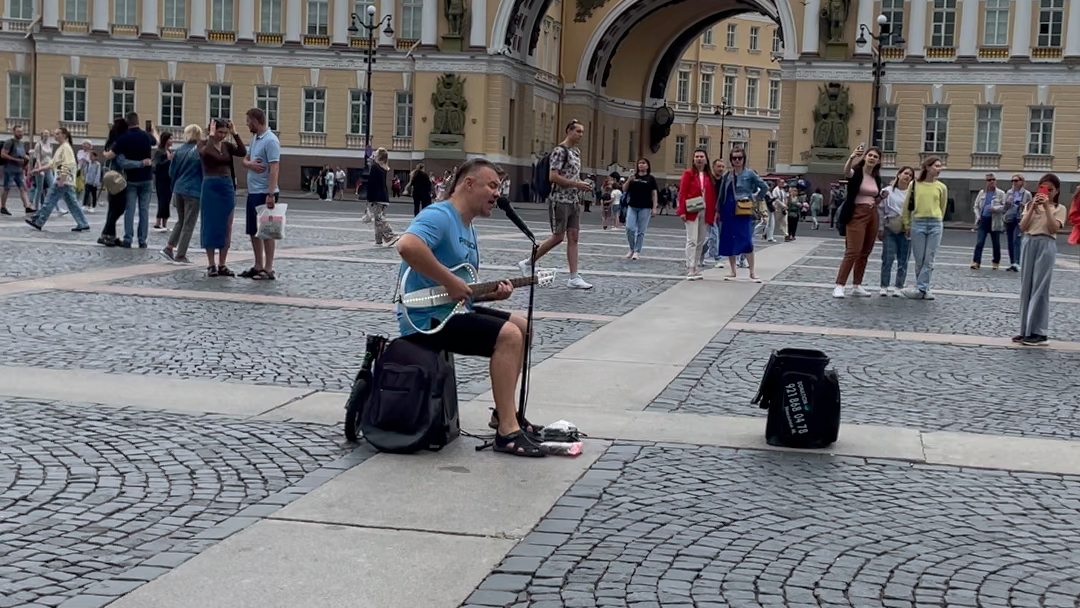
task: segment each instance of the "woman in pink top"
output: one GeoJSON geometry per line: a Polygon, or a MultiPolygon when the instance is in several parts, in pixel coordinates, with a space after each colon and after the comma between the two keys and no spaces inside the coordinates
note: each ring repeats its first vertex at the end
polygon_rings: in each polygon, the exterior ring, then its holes
{"type": "Polygon", "coordinates": [[[845,172],[848,178],[846,200],[839,213],[838,221],[841,234],[845,236],[845,253],[838,272],[833,296],[839,298],[845,297],[844,287],[850,275],[854,269],[852,296],[869,297],[870,293],[862,287],[867,261],[873,249],[878,230],[877,204],[882,188],[880,173],[881,152],[874,146],[865,151],[860,145],[850,156],[845,166],[845,172]]]}

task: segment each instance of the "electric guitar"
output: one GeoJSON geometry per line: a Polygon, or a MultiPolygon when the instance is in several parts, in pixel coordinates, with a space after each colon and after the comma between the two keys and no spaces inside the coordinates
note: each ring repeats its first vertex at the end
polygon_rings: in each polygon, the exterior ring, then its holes
{"type": "MultiPolygon", "coordinates": [[[[400,280],[399,293],[405,294],[398,298],[397,303],[401,304],[402,314],[407,324],[416,331],[425,334],[434,334],[441,330],[454,315],[468,312],[464,301],[456,301],[448,296],[446,288],[440,285],[405,293],[405,285],[413,270],[407,267],[400,280]],[[456,304],[446,317],[435,327],[430,329],[418,327],[409,318],[409,309],[426,308],[451,304],[456,304]]],[[[502,281],[477,282],[477,270],[467,262],[450,268],[453,274],[469,284],[473,299],[495,293],[502,281]]],[[[557,273],[553,270],[536,270],[535,283],[542,288],[552,285],[557,273]]],[[[516,277],[508,280],[515,289],[532,284],[535,277],[516,277]]]]}

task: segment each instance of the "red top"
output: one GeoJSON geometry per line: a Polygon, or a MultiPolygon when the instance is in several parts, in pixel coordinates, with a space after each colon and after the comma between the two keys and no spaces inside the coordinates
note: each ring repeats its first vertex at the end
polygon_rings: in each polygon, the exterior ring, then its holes
{"type": "Polygon", "coordinates": [[[686,200],[703,195],[705,204],[705,223],[710,224],[714,223],[717,199],[714,182],[709,173],[699,174],[692,168],[688,168],[682,175],[679,189],[677,215],[686,217],[687,222],[697,220],[697,212],[687,213],[686,208],[686,200]]]}
{"type": "Polygon", "coordinates": [[[1075,245],[1080,245],[1080,195],[1077,195],[1074,199],[1069,213],[1068,220],[1072,227],[1072,230],[1068,240],[1069,243],[1075,245]]]}

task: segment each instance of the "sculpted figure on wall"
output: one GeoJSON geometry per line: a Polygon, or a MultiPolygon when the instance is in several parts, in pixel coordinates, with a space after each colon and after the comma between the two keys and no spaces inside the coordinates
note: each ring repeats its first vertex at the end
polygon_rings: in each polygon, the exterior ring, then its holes
{"type": "Polygon", "coordinates": [[[464,135],[465,129],[465,115],[468,105],[464,91],[464,79],[452,73],[447,73],[439,78],[435,91],[432,95],[432,103],[434,107],[434,116],[432,134],[464,135]]]}
{"type": "Polygon", "coordinates": [[[819,89],[819,100],[813,111],[813,115],[815,123],[813,145],[818,148],[832,148],[843,149],[848,147],[848,123],[854,111],[854,106],[849,100],[849,90],[838,82],[832,82],[819,89]]]}
{"type": "Polygon", "coordinates": [[[826,0],[825,6],[821,10],[821,17],[825,22],[828,34],[828,42],[837,43],[844,41],[844,33],[849,12],[850,0],[826,0]]]}
{"type": "Polygon", "coordinates": [[[463,33],[466,13],[466,9],[464,0],[445,0],[445,14],[448,24],[448,35],[460,37],[463,33]]]}
{"type": "Polygon", "coordinates": [[[603,7],[607,0],[576,0],[576,7],[575,22],[584,22],[591,17],[594,11],[603,7]]]}

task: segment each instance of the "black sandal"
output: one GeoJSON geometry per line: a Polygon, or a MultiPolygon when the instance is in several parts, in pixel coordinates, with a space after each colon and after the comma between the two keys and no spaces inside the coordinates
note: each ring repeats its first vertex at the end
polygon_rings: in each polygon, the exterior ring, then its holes
{"type": "Polygon", "coordinates": [[[259,270],[249,277],[252,278],[250,279],[263,281],[264,280],[275,280],[276,278],[275,274],[271,271],[259,270]]]}
{"type": "Polygon", "coordinates": [[[227,266],[222,265],[217,267],[217,275],[227,277],[234,277],[236,276],[234,272],[230,270],[227,266]]]}
{"type": "Polygon", "coordinates": [[[519,430],[505,436],[496,434],[493,447],[493,451],[511,454],[516,456],[536,458],[545,456],[545,454],[537,443],[532,440],[524,430],[519,430]]]}
{"type": "Polygon", "coordinates": [[[207,267],[207,276],[210,277],[217,277],[218,275],[218,267],[212,265],[207,267]]]}
{"type": "Polygon", "coordinates": [[[242,272],[238,276],[241,278],[252,278],[260,271],[254,267],[252,267],[242,272]]]}
{"type": "MultiPolygon", "coordinates": [[[[519,426],[531,435],[538,435],[543,431],[544,427],[543,425],[534,425],[522,416],[518,420],[519,426]]],[[[491,419],[488,426],[494,430],[498,430],[498,412],[493,408],[491,408],[491,419]]]]}

